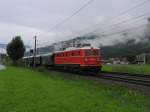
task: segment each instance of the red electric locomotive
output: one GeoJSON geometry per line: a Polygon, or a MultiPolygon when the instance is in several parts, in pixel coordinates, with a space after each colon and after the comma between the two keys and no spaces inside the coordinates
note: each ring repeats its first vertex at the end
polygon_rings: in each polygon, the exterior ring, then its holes
{"type": "Polygon", "coordinates": [[[55,66],[63,67],[65,69],[73,70],[86,71],[99,72],[101,70],[102,64],[102,60],[100,52],[100,49],[91,47],[84,47],[82,48],[69,48],[64,51],[60,51],[55,53],[55,57],[54,60],[55,66]]]}
{"type": "Polygon", "coordinates": [[[70,47],[63,51],[58,51],[54,53],[43,54],[35,56],[27,56],[23,58],[23,61],[26,66],[33,66],[35,64],[37,66],[45,66],[55,68],[65,69],[69,71],[82,72],[87,73],[87,71],[94,74],[100,71],[102,66],[102,60],[100,50],[99,48],[88,47],[84,47],[80,48],[70,47]],[[35,62],[34,60],[35,58],[35,62]]]}

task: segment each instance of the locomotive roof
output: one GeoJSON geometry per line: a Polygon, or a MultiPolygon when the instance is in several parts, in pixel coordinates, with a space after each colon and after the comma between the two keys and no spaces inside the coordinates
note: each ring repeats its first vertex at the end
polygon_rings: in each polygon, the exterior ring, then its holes
{"type": "Polygon", "coordinates": [[[78,48],[74,47],[70,47],[66,49],[63,51],[56,51],[56,53],[67,51],[77,50],[81,50],[82,48],[82,50],[87,49],[98,49],[100,48],[86,46],[87,47],[80,47],[78,48]]]}

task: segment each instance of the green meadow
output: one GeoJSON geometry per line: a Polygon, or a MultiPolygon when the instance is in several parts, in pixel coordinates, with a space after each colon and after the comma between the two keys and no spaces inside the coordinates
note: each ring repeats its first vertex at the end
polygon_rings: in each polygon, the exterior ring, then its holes
{"type": "Polygon", "coordinates": [[[33,70],[23,68],[9,67],[7,69],[0,71],[0,112],[150,112],[150,97],[136,91],[129,90],[122,87],[111,85],[107,85],[90,79],[86,79],[80,76],[75,76],[63,73],[51,71],[46,71],[40,72],[33,70]]]}
{"type": "Polygon", "coordinates": [[[102,71],[103,69],[103,71],[114,72],[120,72],[129,73],[144,74],[150,75],[150,65],[103,65],[102,71]]]}

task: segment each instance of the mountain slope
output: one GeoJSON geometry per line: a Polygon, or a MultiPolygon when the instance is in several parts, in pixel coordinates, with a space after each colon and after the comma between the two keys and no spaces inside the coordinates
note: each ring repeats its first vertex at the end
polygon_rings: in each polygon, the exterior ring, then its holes
{"type": "Polygon", "coordinates": [[[138,55],[144,53],[150,53],[150,41],[145,42],[141,41],[137,42],[133,39],[131,39],[129,40],[124,43],[118,43],[114,45],[109,46],[105,46],[101,47],[103,57],[106,58],[110,58],[121,57],[125,57],[129,55],[138,55]]]}

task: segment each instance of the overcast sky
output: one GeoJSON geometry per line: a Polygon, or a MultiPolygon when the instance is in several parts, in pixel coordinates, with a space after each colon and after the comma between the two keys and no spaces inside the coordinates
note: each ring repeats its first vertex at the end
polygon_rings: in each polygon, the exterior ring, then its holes
{"type": "MultiPolygon", "coordinates": [[[[54,26],[69,16],[75,11],[85,4],[88,0],[0,0],[0,43],[8,43],[14,36],[19,35],[23,38],[24,42],[28,45],[32,45],[33,43],[33,37],[34,35],[38,35],[38,43],[41,44],[48,42],[52,43],[61,40],[72,38],[75,36],[75,32],[77,32],[87,27],[114,16],[119,14],[119,13],[128,9],[145,0],[96,0],[94,1],[83,10],[66,23],[60,26],[55,29],[50,29],[54,26]]],[[[123,16],[119,19],[129,18],[149,11],[150,9],[150,2],[148,5],[148,3],[143,6],[139,8],[134,11],[127,14],[123,16]]]]}

